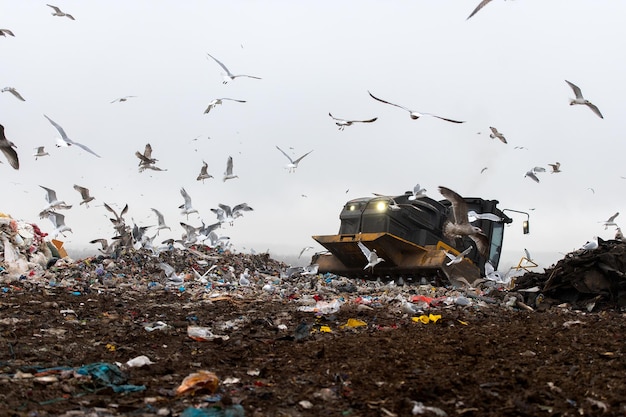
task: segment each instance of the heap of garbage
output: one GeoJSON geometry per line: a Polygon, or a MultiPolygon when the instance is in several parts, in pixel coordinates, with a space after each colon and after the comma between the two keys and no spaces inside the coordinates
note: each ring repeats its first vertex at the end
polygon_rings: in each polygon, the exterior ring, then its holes
{"type": "Polygon", "coordinates": [[[62,248],[62,243],[58,241],[54,240],[50,242],[46,240],[47,233],[42,232],[36,224],[29,223],[22,220],[17,220],[6,214],[0,212],[0,252],[1,256],[0,271],[12,275],[20,275],[25,273],[30,270],[37,269],[41,270],[45,268],[50,259],[68,255],[62,248]],[[55,244],[59,245],[57,248],[55,244]]]}
{"type": "Polygon", "coordinates": [[[335,310],[349,297],[364,303],[373,302],[394,305],[410,314],[420,314],[431,308],[454,306],[481,308],[496,306],[527,310],[546,309],[556,305],[565,305],[590,311],[598,306],[626,308],[626,243],[619,240],[599,241],[596,249],[582,249],[568,254],[555,265],[542,273],[530,272],[515,277],[514,286],[486,277],[479,283],[452,283],[438,287],[426,279],[411,285],[396,281],[385,282],[350,279],[332,274],[318,274],[315,265],[294,268],[271,258],[268,253],[258,254],[235,253],[221,246],[210,247],[204,243],[181,248],[171,244],[168,249],[157,251],[121,241],[116,244],[115,250],[75,261],[63,251],[62,242],[46,240],[46,235],[35,225],[0,213],[0,284],[28,289],[57,287],[79,292],[112,291],[131,288],[137,291],[166,290],[185,292],[193,298],[209,298],[228,292],[241,296],[282,300],[295,300],[308,311],[335,310]]]}
{"type": "Polygon", "coordinates": [[[626,307],[626,242],[619,240],[606,240],[598,239],[598,247],[593,249],[582,249],[569,253],[555,265],[541,273],[529,272],[517,278],[513,291],[523,294],[525,303],[540,309],[545,309],[557,304],[567,303],[575,308],[586,309],[590,311],[600,302],[608,306],[626,307]]]}

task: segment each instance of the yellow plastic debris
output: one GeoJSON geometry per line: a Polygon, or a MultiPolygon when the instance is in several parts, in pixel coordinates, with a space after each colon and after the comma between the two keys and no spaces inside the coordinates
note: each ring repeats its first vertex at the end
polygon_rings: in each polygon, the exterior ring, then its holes
{"type": "Polygon", "coordinates": [[[63,242],[55,239],[52,239],[51,241],[53,245],[54,245],[58,252],[60,257],[63,258],[67,257],[68,255],[66,251],[63,247],[63,242]]]}
{"type": "Polygon", "coordinates": [[[426,316],[428,315],[421,315],[417,317],[412,317],[412,321],[416,322],[420,322],[424,324],[426,324],[431,323],[429,322],[436,323],[440,318],[441,320],[441,315],[428,314],[430,315],[426,316]]]}
{"type": "Polygon", "coordinates": [[[321,325],[319,330],[321,331],[319,332],[331,333],[332,331],[332,330],[329,326],[325,325],[321,325]]]}
{"type": "Polygon", "coordinates": [[[366,326],[367,326],[367,323],[361,320],[350,318],[347,322],[346,324],[339,326],[342,328],[348,327],[351,328],[366,326]]]}

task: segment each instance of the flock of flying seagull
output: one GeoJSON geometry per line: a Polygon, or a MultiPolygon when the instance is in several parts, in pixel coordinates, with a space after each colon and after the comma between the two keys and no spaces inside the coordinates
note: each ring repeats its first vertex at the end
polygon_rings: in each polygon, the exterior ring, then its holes
{"type": "MultiPolygon", "coordinates": [[[[156,234],[149,238],[146,232],[149,227],[128,226],[123,218],[128,209],[127,204],[119,214],[104,202],[104,207],[116,217],[110,219],[116,232],[111,245],[104,239],[95,239],[90,243],[101,243],[103,252],[109,253],[117,248],[130,246],[147,248],[159,252],[152,242],[161,229],[170,229],[165,223],[163,215],[156,209],[152,209],[157,218],[156,234]]],[[[481,230],[470,223],[484,214],[468,212],[464,201],[460,195],[445,187],[439,187],[440,193],[452,203],[454,219],[444,225],[444,232],[447,237],[462,236],[470,236],[480,253],[486,254],[488,246],[487,238],[481,230]]],[[[218,235],[214,231],[223,224],[232,225],[235,219],[252,210],[245,202],[232,207],[222,204],[212,210],[217,216],[217,222],[207,226],[202,221],[202,226],[196,227],[180,222],[184,230],[182,237],[178,242],[185,247],[198,242],[208,242],[214,246],[229,239],[218,235]]],[[[46,192],[46,204],[39,216],[49,218],[54,227],[53,236],[72,231],[65,223],[63,215],[57,211],[73,207],[58,199],[54,190],[41,186],[46,192]]],[[[368,91],[369,96],[376,101],[407,111],[412,121],[423,117],[431,117],[451,123],[459,124],[463,121],[415,110],[378,97],[368,91]]],[[[12,168],[19,170],[19,158],[16,150],[17,146],[5,136],[4,126],[0,125],[0,148],[12,168]]],[[[101,157],[86,145],[72,140],[60,125],[44,114],[45,118],[54,126],[60,136],[56,143],[56,147],[65,147],[76,146],[96,157],[101,157]]],[[[143,152],[136,151],[135,155],[139,160],[139,173],[145,170],[168,171],[155,165],[158,160],[152,156],[152,147],[148,142],[143,152]]],[[[565,80],[574,93],[575,98],[570,99],[569,105],[585,105],[598,117],[603,118],[599,108],[584,97],[580,88],[572,82],[565,80]]],[[[207,59],[213,60],[223,71],[223,85],[241,77],[261,80],[260,77],[244,74],[235,74],[223,63],[207,52],[207,59]]],[[[328,114],[340,130],[357,123],[372,123],[377,121],[377,117],[359,120],[336,118],[330,111],[328,114]]],[[[275,147],[290,161],[285,167],[289,173],[294,173],[301,161],[314,151],[310,151],[295,159],[278,146],[275,147]]],[[[179,207],[182,215],[188,216],[193,213],[199,213],[192,206],[190,196],[183,187],[180,191],[184,201],[179,207]]],[[[207,114],[226,101],[246,104],[246,100],[222,97],[211,101],[203,112],[207,114]]],[[[359,242],[362,251],[368,262],[365,268],[372,268],[383,260],[359,242]]],[[[95,199],[86,187],[74,185],[74,189],[81,194],[81,204],[87,204],[95,199]]],[[[222,181],[238,178],[233,172],[233,157],[228,156],[222,181]]],[[[527,171],[525,176],[536,182],[540,182],[538,174],[546,171],[544,167],[536,166],[527,171]]],[[[213,177],[208,171],[208,165],[204,160],[196,181],[204,181],[213,177]]],[[[504,135],[495,127],[490,127],[490,138],[500,140],[504,145],[508,143],[504,135]]],[[[53,16],[75,20],[72,15],[64,12],[58,7],[48,4],[53,10],[53,16]]],[[[25,101],[24,97],[13,87],[3,87],[0,92],[8,92],[21,101],[25,101]]],[[[417,185],[409,199],[422,198],[425,194],[426,190],[417,185]]],[[[492,0],[482,0],[467,18],[468,20],[492,0]]],[[[43,146],[39,146],[33,155],[36,159],[49,155],[43,146]]],[[[614,226],[621,232],[615,221],[616,214],[604,222],[605,227],[614,226]]],[[[549,165],[552,173],[561,173],[559,161],[549,165]]],[[[465,253],[458,255],[450,255],[450,264],[459,262],[465,253]]],[[[16,36],[10,29],[0,29],[0,36],[16,36]]],[[[124,102],[137,96],[124,96],[110,102],[124,102]]],[[[175,241],[171,240],[162,242],[170,245],[175,241]]],[[[488,220],[498,221],[498,219],[488,218],[488,220]]]]}

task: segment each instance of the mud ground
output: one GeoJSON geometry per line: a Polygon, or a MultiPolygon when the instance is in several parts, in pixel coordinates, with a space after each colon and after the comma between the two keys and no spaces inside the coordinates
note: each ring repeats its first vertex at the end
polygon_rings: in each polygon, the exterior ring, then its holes
{"type": "Polygon", "coordinates": [[[336,314],[321,316],[301,311],[289,300],[280,302],[233,296],[194,300],[191,294],[163,290],[151,292],[124,291],[75,293],[60,288],[25,291],[13,287],[0,296],[0,415],[13,416],[178,416],[190,407],[203,408],[204,415],[259,416],[399,416],[416,415],[481,416],[568,416],[591,415],[616,416],[626,414],[625,314],[611,307],[590,313],[557,306],[545,311],[512,310],[498,306],[450,306],[430,311],[442,318],[430,323],[417,322],[395,305],[381,305],[366,309],[346,302],[336,314]],[[96,363],[119,364],[128,387],[146,387],[140,391],[116,391],[112,385],[75,372],[80,366],[96,363]],[[201,370],[212,371],[220,381],[215,393],[205,389],[177,396],[176,391],[185,377],[201,370]],[[215,334],[227,335],[229,340],[195,341],[187,336],[188,325],[210,326],[215,334]],[[126,368],[126,361],[144,354],[154,363],[140,368],[126,368]],[[360,319],[366,326],[347,327],[348,319],[360,319]],[[160,321],[168,325],[161,330],[145,330],[160,321]]]}

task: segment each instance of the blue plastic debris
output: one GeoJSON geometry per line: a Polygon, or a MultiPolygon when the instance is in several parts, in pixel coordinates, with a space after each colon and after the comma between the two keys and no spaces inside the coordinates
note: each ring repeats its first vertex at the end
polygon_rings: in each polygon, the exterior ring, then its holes
{"type": "Polygon", "coordinates": [[[76,372],[81,375],[87,375],[91,376],[93,380],[100,383],[105,386],[111,387],[114,392],[129,392],[142,391],[146,389],[146,386],[129,385],[125,385],[127,378],[115,364],[105,363],[92,363],[79,368],[76,372]]]}
{"type": "Polygon", "coordinates": [[[238,405],[233,405],[222,408],[223,407],[198,408],[190,407],[184,410],[180,417],[245,417],[245,411],[242,406],[237,404],[238,405]]]}

